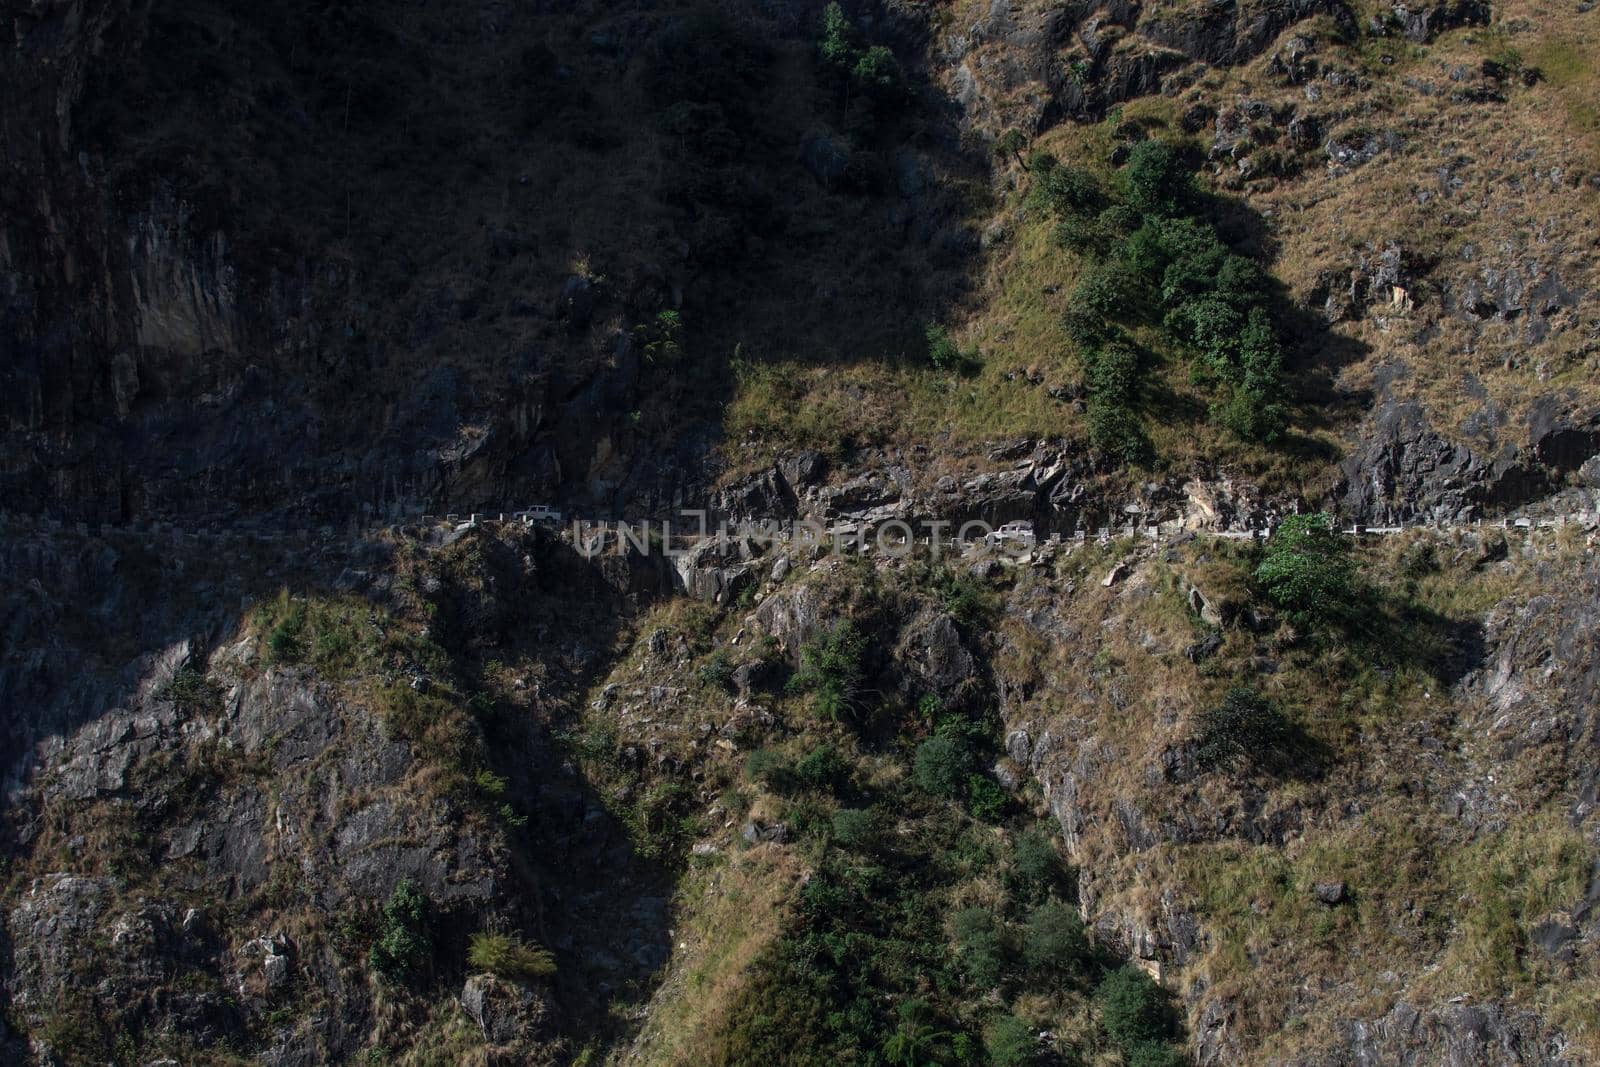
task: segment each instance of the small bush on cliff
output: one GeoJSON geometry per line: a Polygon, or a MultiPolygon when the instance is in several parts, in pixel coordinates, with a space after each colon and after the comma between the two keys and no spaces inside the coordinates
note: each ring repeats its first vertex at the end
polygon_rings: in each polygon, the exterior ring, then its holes
{"type": "Polygon", "coordinates": [[[190,715],[205,715],[213,712],[219,708],[223,692],[222,687],[213,682],[202,672],[190,666],[186,666],[178,670],[157,695],[162,699],[169,700],[180,710],[190,715]]]}
{"type": "Polygon", "coordinates": [[[835,788],[848,778],[849,766],[830,745],[821,745],[799,759],[794,766],[794,775],[800,784],[810,789],[829,790],[835,788]]]}
{"type": "Polygon", "coordinates": [[[1272,703],[1253,690],[1245,687],[1236,687],[1229,691],[1220,705],[1201,714],[1197,739],[1196,763],[1204,770],[1230,772],[1246,767],[1275,768],[1288,761],[1295,746],[1296,735],[1292,726],[1272,703]]]}
{"type": "Polygon", "coordinates": [[[385,905],[380,936],[369,951],[369,964],[374,971],[391,983],[400,984],[408,980],[427,962],[432,950],[431,929],[432,903],[420,885],[413,879],[404,879],[397,885],[385,905]]]}
{"type": "Polygon", "coordinates": [[[815,693],[818,710],[837,721],[855,710],[859,702],[865,674],[864,665],[866,639],[851,622],[841,621],[802,647],[801,668],[789,681],[790,691],[815,693]]]}
{"type": "Polygon", "coordinates": [[[961,349],[944,326],[929,322],[924,331],[928,347],[928,360],[936,369],[964,373],[976,369],[981,362],[977,348],[961,349]]]}
{"type": "Polygon", "coordinates": [[[1146,214],[1171,215],[1182,213],[1190,207],[1195,196],[1191,173],[1175,149],[1164,141],[1152,139],[1138,143],[1131,151],[1123,176],[1123,185],[1126,198],[1133,207],[1146,214]]]}
{"type": "Polygon", "coordinates": [[[710,654],[699,669],[698,676],[703,683],[711,687],[731,692],[734,688],[733,678],[736,667],[732,654],[725,648],[718,648],[710,654]]]}
{"type": "Polygon", "coordinates": [[[962,971],[973,985],[981,989],[993,989],[999,985],[1006,968],[1008,955],[1000,926],[990,911],[980,908],[965,908],[952,917],[952,931],[956,945],[956,954],[962,971]]]}
{"type": "Polygon", "coordinates": [[[1047,830],[1035,827],[1019,835],[1013,848],[1009,879],[1016,887],[1032,898],[1036,899],[1056,889],[1063,880],[1065,872],[1051,836],[1047,830]]]}
{"type": "Polygon", "coordinates": [[[843,808],[834,813],[832,820],[832,840],[842,848],[869,851],[877,844],[879,833],[878,819],[870,809],[843,808]]]}

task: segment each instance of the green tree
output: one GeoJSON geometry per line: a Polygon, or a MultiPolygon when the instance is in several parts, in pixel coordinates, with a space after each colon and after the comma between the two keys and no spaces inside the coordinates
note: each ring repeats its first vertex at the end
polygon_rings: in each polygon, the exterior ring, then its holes
{"type": "Polygon", "coordinates": [[[999,923],[989,911],[981,908],[967,908],[956,912],[952,919],[952,931],[956,944],[956,953],[961,969],[975,987],[986,990],[999,986],[1006,968],[1008,955],[999,923]]]}
{"type": "Polygon", "coordinates": [[[1096,998],[1100,1005],[1102,1023],[1109,1037],[1126,1051],[1142,1044],[1165,1041],[1169,1031],[1169,1015],[1164,991],[1140,969],[1132,966],[1125,966],[1112,972],[1101,982],[1096,991],[1096,998]]]}
{"type": "Polygon", "coordinates": [[[1042,827],[1034,827],[1017,836],[1012,853],[1010,871],[1012,881],[1029,895],[1036,897],[1046,894],[1062,880],[1064,869],[1050,832],[1042,827]]]}
{"type": "Polygon", "coordinates": [[[1026,137],[1020,129],[1013,127],[1003,132],[996,140],[994,148],[997,156],[1014,159],[1019,165],[1027,166],[1022,156],[1022,150],[1026,144],[1026,137]]]}
{"type": "Polygon", "coordinates": [[[1255,579],[1273,602],[1288,611],[1297,622],[1304,624],[1324,624],[1346,619],[1354,606],[1356,586],[1355,569],[1347,540],[1334,528],[1327,513],[1288,516],[1275,530],[1267,543],[1263,557],[1255,572],[1255,579]]]}
{"type": "Polygon", "coordinates": [[[1165,141],[1152,139],[1140,142],[1132,149],[1122,176],[1124,192],[1128,201],[1134,208],[1147,215],[1176,215],[1188,210],[1194,199],[1192,176],[1174,148],[1165,141]]]}
{"type": "Polygon", "coordinates": [[[815,789],[832,789],[847,777],[849,766],[831,746],[825,744],[817,747],[797,761],[794,766],[794,777],[804,786],[815,789]]]}
{"type": "Polygon", "coordinates": [[[867,96],[880,105],[890,104],[898,100],[904,92],[904,76],[898,60],[889,48],[878,44],[869,48],[859,56],[852,68],[852,78],[867,96]]]}
{"type": "Polygon", "coordinates": [[[1007,1015],[998,1019],[990,1026],[985,1035],[985,1046],[993,1067],[1032,1067],[1038,1060],[1038,1042],[1031,1027],[1015,1016],[1007,1015]]]}
{"type": "Polygon", "coordinates": [[[943,735],[937,735],[922,742],[916,750],[913,762],[912,780],[919,789],[934,795],[949,798],[960,797],[964,791],[972,761],[970,751],[959,738],[943,735]]]}
{"type": "Polygon", "coordinates": [[[1099,210],[1105,199],[1104,193],[1094,175],[1081,168],[1058,164],[1052,156],[1047,156],[1049,163],[1041,169],[1036,169],[1037,181],[1030,192],[1030,198],[1060,216],[1065,217],[1099,210]]]}
{"type": "Polygon", "coordinates": [[[1063,975],[1079,971],[1088,955],[1089,947],[1081,919],[1076,909],[1060,901],[1050,901],[1034,909],[1028,916],[1023,931],[1022,954],[1025,965],[1034,973],[1046,975],[1063,975]]]}
{"type": "Polygon", "coordinates": [[[820,56],[824,63],[841,73],[850,71],[855,65],[858,51],[855,27],[838,2],[831,2],[823,9],[822,32],[818,47],[820,56]]]}
{"type": "Polygon", "coordinates": [[[832,835],[834,842],[847,849],[870,851],[878,840],[878,821],[874,813],[869,809],[842,808],[835,812],[832,819],[832,835]]]}

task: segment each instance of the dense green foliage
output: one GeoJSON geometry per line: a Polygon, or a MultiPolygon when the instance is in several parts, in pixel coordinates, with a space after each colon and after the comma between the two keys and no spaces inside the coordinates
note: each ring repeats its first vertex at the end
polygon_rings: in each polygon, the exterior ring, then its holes
{"type": "Polygon", "coordinates": [[[1019,835],[1013,849],[1009,878],[1010,882],[1029,898],[1041,898],[1059,887],[1065,875],[1065,868],[1049,834],[1040,828],[1033,828],[1019,835]]]}
{"type": "Polygon", "coordinates": [[[841,719],[855,710],[859,701],[864,674],[865,637],[849,621],[840,621],[802,647],[801,654],[801,668],[790,679],[789,686],[792,691],[809,691],[813,693],[819,710],[832,719],[841,719]]]}
{"type": "Polygon", "coordinates": [[[972,762],[971,753],[958,737],[936,736],[926,740],[917,748],[913,765],[913,780],[917,787],[931,794],[947,798],[958,798],[964,789],[972,762]]]}
{"type": "Polygon", "coordinates": [[[992,1067],[1030,1067],[1038,1061],[1038,1042],[1031,1028],[1021,1019],[1009,1015],[996,1020],[990,1027],[985,1036],[985,1045],[992,1067]]]}
{"type": "Polygon", "coordinates": [[[1043,975],[1066,975],[1080,969],[1089,955],[1089,947],[1081,919],[1076,909],[1058,900],[1051,900],[1034,909],[1028,916],[1024,927],[1022,943],[1022,959],[1029,971],[1043,975]]]}
{"type": "Polygon", "coordinates": [[[1171,1028],[1170,1013],[1165,993],[1144,972],[1133,966],[1126,966],[1109,973],[1096,990],[1096,997],[1100,1004],[1103,1025],[1109,1037],[1122,1048],[1126,1057],[1134,1050],[1143,1050],[1142,1054],[1148,1056],[1147,1046],[1160,1046],[1168,1038],[1171,1028]]]}
{"type": "Polygon", "coordinates": [[[1254,576],[1271,601],[1288,611],[1298,623],[1312,625],[1333,623],[1348,618],[1356,602],[1356,575],[1347,540],[1333,527],[1330,517],[1323,513],[1287,517],[1272,533],[1254,576]]]}
{"type": "Polygon", "coordinates": [[[433,909],[431,901],[418,883],[408,878],[398,883],[383,908],[383,918],[379,936],[369,951],[369,964],[376,973],[391,983],[400,984],[414,976],[429,959],[432,948],[431,922],[433,909]]]}
{"type": "Polygon", "coordinates": [[[823,65],[844,88],[847,94],[852,92],[878,110],[887,110],[900,102],[905,94],[905,75],[898,60],[890,49],[881,45],[865,45],[857,28],[836,1],[825,6],[818,43],[818,53],[823,65]]]}
{"type": "Polygon", "coordinates": [[[1092,174],[1042,155],[1033,161],[1034,183],[1030,196],[1057,217],[1056,239],[1089,259],[1069,302],[1063,326],[1081,355],[1088,394],[1088,430],[1094,448],[1125,463],[1147,463],[1152,456],[1141,413],[1146,404],[1145,371],[1151,356],[1134,344],[1126,328],[1155,323],[1175,345],[1193,353],[1193,378],[1214,391],[1211,418],[1242,439],[1271,442],[1281,434],[1287,421],[1282,352],[1269,310],[1271,287],[1265,274],[1248,259],[1231,251],[1200,213],[1204,203],[1180,154],[1166,142],[1149,139],[1134,146],[1116,189],[1104,189],[1092,174]]]}
{"type": "Polygon", "coordinates": [[[944,326],[931,322],[925,328],[924,334],[927,342],[929,361],[936,369],[966,373],[976,369],[981,360],[976,349],[961,350],[944,326]]]}
{"type": "Polygon", "coordinates": [[[726,648],[720,648],[713,651],[700,667],[697,673],[701,681],[709,686],[727,691],[733,689],[733,678],[735,665],[733,657],[726,648]]]}
{"type": "Polygon", "coordinates": [[[981,989],[991,989],[998,986],[1005,972],[1009,955],[1008,948],[1002,940],[1002,931],[994,914],[986,909],[968,908],[957,912],[952,919],[952,933],[960,966],[971,983],[981,989]]]}

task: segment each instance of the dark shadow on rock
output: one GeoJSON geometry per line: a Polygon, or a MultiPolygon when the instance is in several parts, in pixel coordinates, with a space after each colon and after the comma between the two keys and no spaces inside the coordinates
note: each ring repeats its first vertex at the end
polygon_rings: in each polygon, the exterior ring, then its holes
{"type": "MultiPolygon", "coordinates": [[[[553,990],[564,1033],[582,1041],[605,1034],[613,997],[636,995],[667,960],[671,869],[634,851],[627,830],[571,765],[558,721],[497,706],[481,683],[492,658],[536,665],[544,691],[532,708],[583,693],[602,671],[632,613],[658,589],[630,573],[608,574],[546,533],[470,533],[452,549],[458,573],[421,568],[414,590],[394,585],[397,549],[391,541],[233,534],[205,540],[179,531],[85,533],[42,526],[8,530],[0,576],[8,654],[0,682],[6,708],[4,848],[24,894],[4,900],[5,989],[45,1005],[66,975],[52,960],[94,969],[106,996],[77,1006],[102,1018],[45,1010],[57,1030],[109,1049],[111,1041],[174,1031],[196,1048],[226,1041],[276,1062],[342,1059],[359,1052],[373,1010],[365,982],[350,983],[342,968],[364,969],[384,900],[405,877],[421,883],[437,910],[430,959],[408,982],[439,1003],[460,992],[468,937],[494,923],[526,932],[555,951],[560,977],[553,990]],[[457,766],[454,747],[386,711],[349,704],[310,667],[278,666],[270,676],[248,669],[235,697],[194,687],[179,698],[171,681],[232,650],[245,601],[269,602],[281,589],[312,598],[339,596],[401,612],[397,599],[417,595],[430,604],[441,660],[385,659],[362,693],[459,691],[487,764],[457,766]],[[143,900],[119,954],[79,952],[129,892],[143,900]],[[304,982],[339,1006],[320,1023],[284,1030],[269,1015],[296,997],[304,982]],[[424,765],[446,775],[434,801],[383,791],[424,765]],[[193,985],[171,993],[173,946],[181,947],[193,985]],[[284,941],[261,942],[293,914],[317,918],[284,941]],[[35,897],[49,905],[49,923],[31,923],[17,905],[35,897]],[[242,965],[247,988],[241,995],[230,976],[242,965]],[[83,912],[85,926],[57,920],[83,912]]],[[[528,1020],[543,1041],[551,1016],[535,1012],[528,1020]]]]}

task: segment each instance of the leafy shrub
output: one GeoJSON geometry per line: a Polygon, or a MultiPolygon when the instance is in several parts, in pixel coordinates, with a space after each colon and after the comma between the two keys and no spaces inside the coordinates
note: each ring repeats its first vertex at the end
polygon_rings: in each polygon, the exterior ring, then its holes
{"type": "Polygon", "coordinates": [[[856,709],[864,676],[864,658],[866,639],[850,621],[841,621],[803,647],[801,651],[801,669],[790,678],[789,687],[794,691],[811,691],[816,695],[818,707],[825,715],[837,720],[856,709]]]}
{"type": "Polygon", "coordinates": [[[298,661],[301,657],[300,629],[297,621],[286,619],[273,626],[267,637],[268,661],[274,663],[292,663],[298,661]]]}
{"type": "Polygon", "coordinates": [[[429,958],[432,946],[431,933],[432,903],[416,880],[407,878],[398,883],[384,906],[380,935],[369,951],[369,966],[384,979],[395,984],[402,983],[412,976],[429,958]]]}
{"type": "Polygon", "coordinates": [[[726,648],[718,648],[711,653],[700,667],[697,673],[701,681],[708,686],[726,691],[734,689],[733,680],[735,665],[732,654],[726,648]]]}
{"type": "Polygon", "coordinates": [[[1228,692],[1220,705],[1201,714],[1197,739],[1196,762],[1202,769],[1229,772],[1248,765],[1274,769],[1287,761],[1295,745],[1296,734],[1292,726],[1272,703],[1248,687],[1235,687],[1228,692]]]}
{"type": "Polygon", "coordinates": [[[1113,341],[1086,353],[1088,389],[1090,393],[1087,415],[1091,443],[1096,450],[1112,455],[1129,464],[1142,463],[1148,458],[1150,447],[1137,411],[1140,387],[1140,355],[1132,346],[1119,341],[1113,341]]]}
{"type": "Polygon", "coordinates": [[[1063,314],[1062,324],[1067,339],[1084,352],[1108,342],[1113,335],[1112,329],[1101,314],[1076,299],[1076,291],[1068,299],[1067,307],[1063,314]]]}
{"type": "Polygon", "coordinates": [[[803,786],[818,789],[831,789],[844,780],[849,770],[848,764],[828,745],[820,745],[794,763],[794,777],[803,786]]]}
{"type": "Polygon", "coordinates": [[[961,625],[971,627],[983,626],[990,618],[996,609],[993,596],[980,581],[968,573],[945,567],[933,574],[932,587],[944,609],[961,625]]]}
{"type": "MultiPolygon", "coordinates": [[[[635,328],[634,333],[646,362],[668,364],[676,362],[682,353],[680,340],[683,326],[681,313],[672,309],[665,309],[657,313],[652,320],[635,328]]],[[[737,138],[733,138],[735,145],[733,149],[725,153],[711,153],[703,150],[701,154],[724,154],[731,157],[736,151],[737,138]]]]}
{"type": "Polygon", "coordinates": [[[931,794],[948,798],[957,798],[964,792],[972,761],[970,751],[960,739],[943,735],[937,735],[922,742],[916,750],[913,763],[912,780],[919,789],[931,794]]]}
{"type": "Polygon", "coordinates": [[[204,715],[218,710],[223,692],[222,687],[211,681],[204,673],[188,665],[178,670],[158,694],[160,698],[170,701],[181,711],[189,715],[204,715]]]}
{"type": "Polygon", "coordinates": [[[556,964],[553,955],[542,947],[526,944],[518,938],[503,934],[478,933],[471,936],[468,953],[468,962],[475,969],[488,972],[500,977],[521,981],[528,981],[550,977],[556,973],[556,964]]]}
{"type": "Polygon", "coordinates": [[[1097,210],[1104,204],[1104,194],[1093,175],[1079,168],[1058,164],[1037,172],[1038,180],[1031,193],[1033,199],[1061,216],[1070,216],[1097,210]]]}
{"type": "Polygon", "coordinates": [[[985,1033],[985,1045],[992,1067],[1031,1067],[1038,1061],[1038,1043],[1032,1028],[1016,1016],[1008,1015],[996,1020],[985,1033]]]}
{"type": "Polygon", "coordinates": [[[921,999],[912,999],[899,1005],[897,1009],[897,1025],[883,1046],[883,1058],[894,1067],[922,1067],[926,1064],[946,1062],[950,1055],[950,1039],[954,1036],[937,1028],[929,1005],[921,999]]]}
{"type": "Polygon", "coordinates": [[[1043,895],[1062,881],[1064,869],[1049,831],[1035,826],[1019,835],[1012,850],[1010,872],[1012,881],[1034,896],[1043,895]]]}
{"type": "Polygon", "coordinates": [[[493,799],[500,799],[506,794],[509,784],[507,778],[497,774],[488,768],[481,768],[474,773],[474,783],[478,790],[486,797],[493,799]]]}
{"type": "Polygon", "coordinates": [[[979,365],[981,361],[976,348],[961,349],[943,326],[936,323],[929,323],[924,332],[928,347],[928,359],[935,368],[943,371],[967,372],[979,365]]]}
{"type": "Polygon", "coordinates": [[[1140,465],[1150,461],[1151,445],[1138,415],[1126,406],[1107,399],[1091,395],[1087,408],[1087,421],[1091,445],[1097,451],[1114,457],[1128,465],[1140,465]]]}
{"type": "Polygon", "coordinates": [[[763,748],[752,751],[746,759],[745,768],[746,778],[763,786],[772,792],[782,794],[792,791],[796,783],[792,765],[788,757],[775,749],[763,748]]]}
{"type": "Polygon", "coordinates": [[[1302,623],[1329,623],[1345,618],[1353,607],[1356,594],[1355,571],[1346,539],[1335,530],[1327,513],[1288,516],[1274,531],[1267,543],[1263,557],[1255,572],[1255,578],[1270,599],[1302,623]]]}
{"type": "Polygon", "coordinates": [[[866,49],[856,61],[852,69],[852,78],[865,94],[881,105],[895,102],[904,91],[904,76],[897,58],[889,48],[878,45],[866,49]]]}
{"type": "Polygon", "coordinates": [[[1050,901],[1036,908],[1029,914],[1023,930],[1022,951],[1023,961],[1030,971],[1044,975],[1060,975],[1079,971],[1090,950],[1081,919],[1074,907],[1058,901],[1050,901]]]}
{"type": "Polygon", "coordinates": [[[844,808],[835,812],[832,819],[832,836],[834,841],[844,848],[865,851],[870,851],[876,843],[878,835],[878,821],[872,810],[844,808]]]}
{"type": "Polygon", "coordinates": [[[1141,970],[1132,966],[1125,966],[1110,973],[1097,987],[1096,996],[1101,1008],[1102,1023],[1108,1035],[1125,1050],[1148,1043],[1164,1041],[1169,1031],[1169,1021],[1165,992],[1141,970]]]}
{"type": "Polygon", "coordinates": [[[1020,129],[1013,127],[1003,132],[996,140],[994,147],[996,155],[1002,157],[1012,157],[1022,164],[1021,152],[1026,143],[1026,137],[1020,129]]]}
{"type": "Polygon", "coordinates": [[[1173,147],[1165,141],[1151,139],[1140,142],[1132,148],[1122,176],[1122,182],[1126,198],[1132,207],[1145,214],[1174,215],[1186,210],[1195,198],[1191,174],[1173,147]]]}
{"type": "Polygon", "coordinates": [[[992,989],[999,985],[1007,965],[1007,953],[999,924],[990,912],[981,908],[967,908],[956,912],[952,919],[952,931],[956,944],[956,955],[962,970],[972,984],[981,989],[992,989]]]}
{"type": "Polygon", "coordinates": [[[856,29],[838,2],[830,2],[823,10],[822,31],[818,46],[820,57],[824,63],[840,72],[847,71],[854,67],[858,51],[856,29]]]}
{"type": "Polygon", "coordinates": [[[1098,262],[1083,274],[1070,299],[1073,305],[1087,309],[1112,320],[1133,318],[1142,301],[1144,289],[1143,283],[1125,260],[1119,257],[1098,262]]]}
{"type": "Polygon", "coordinates": [[[985,822],[998,822],[1004,814],[1008,799],[1007,795],[994,780],[983,774],[971,774],[968,778],[967,801],[969,810],[975,818],[985,822]]]}

